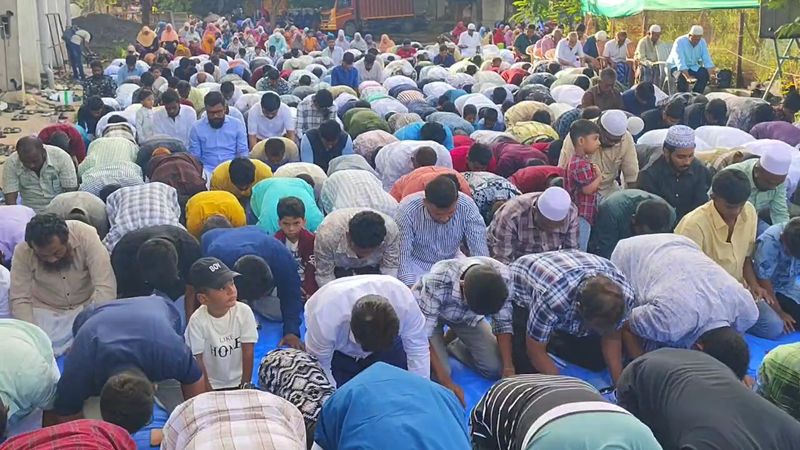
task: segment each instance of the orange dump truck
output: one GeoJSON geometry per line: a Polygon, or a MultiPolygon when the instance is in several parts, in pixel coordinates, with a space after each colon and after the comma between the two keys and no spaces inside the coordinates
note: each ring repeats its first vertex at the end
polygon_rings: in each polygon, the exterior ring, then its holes
{"type": "Polygon", "coordinates": [[[367,30],[375,32],[380,32],[387,28],[398,29],[405,33],[410,33],[424,23],[424,17],[417,17],[414,8],[414,0],[336,0],[331,10],[322,11],[321,24],[320,28],[325,31],[335,32],[342,28],[349,37],[359,30],[367,30]]]}

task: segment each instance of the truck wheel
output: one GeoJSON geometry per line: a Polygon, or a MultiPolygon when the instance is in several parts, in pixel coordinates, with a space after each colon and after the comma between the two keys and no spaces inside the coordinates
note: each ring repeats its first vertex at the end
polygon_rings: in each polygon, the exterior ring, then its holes
{"type": "Polygon", "coordinates": [[[416,25],[415,21],[407,19],[401,23],[401,32],[404,34],[409,34],[416,30],[416,25]]]}
{"type": "Polygon", "coordinates": [[[346,35],[349,36],[353,36],[357,30],[356,28],[356,24],[352,21],[348,21],[345,25],[344,30],[346,35]]]}

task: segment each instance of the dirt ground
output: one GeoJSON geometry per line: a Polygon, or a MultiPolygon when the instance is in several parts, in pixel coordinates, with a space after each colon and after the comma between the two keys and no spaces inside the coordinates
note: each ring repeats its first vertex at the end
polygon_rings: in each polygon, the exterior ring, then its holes
{"type": "Polygon", "coordinates": [[[120,56],[120,50],[125,48],[136,40],[136,37],[142,26],[141,23],[120,19],[110,15],[104,14],[88,14],[90,15],[74,18],[73,23],[79,27],[88,31],[92,37],[90,44],[91,49],[102,58],[107,59],[116,58],[120,56]]]}

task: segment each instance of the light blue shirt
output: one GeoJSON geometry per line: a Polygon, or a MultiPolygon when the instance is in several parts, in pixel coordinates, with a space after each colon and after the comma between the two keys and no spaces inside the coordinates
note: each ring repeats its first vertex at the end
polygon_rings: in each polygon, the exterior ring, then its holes
{"type": "Polygon", "coordinates": [[[133,70],[129,70],[127,66],[123,65],[124,66],[120,67],[116,75],[116,80],[117,86],[121,86],[125,81],[128,77],[137,76],[141,76],[145,70],[137,65],[133,70]]]}
{"type": "Polygon", "coordinates": [[[239,156],[248,156],[249,152],[245,127],[242,122],[230,116],[226,116],[222,127],[218,129],[211,128],[207,117],[197,121],[192,128],[190,132],[189,152],[198,158],[202,163],[206,171],[211,172],[220,164],[239,156]]]}
{"type": "Polygon", "coordinates": [[[800,288],[797,283],[797,279],[800,274],[800,261],[789,254],[780,239],[785,223],[770,226],[757,239],[753,259],[754,270],[757,278],[771,281],[775,292],[785,295],[800,304],[800,288]]]}
{"type": "MultiPolygon", "coordinates": [[[[421,136],[421,130],[425,123],[421,122],[417,122],[405,126],[395,132],[394,136],[401,140],[423,140],[421,136]]],[[[449,127],[443,125],[446,135],[445,139],[442,144],[448,151],[453,149],[454,145],[452,132],[449,127]]]]}
{"type": "Polygon", "coordinates": [[[703,67],[707,69],[715,67],[709,53],[705,39],[701,39],[697,46],[692,46],[687,34],[675,40],[670,53],[667,59],[667,66],[671,69],[675,68],[679,71],[689,70],[696,71],[703,67]]]}
{"type": "Polygon", "coordinates": [[[298,178],[284,178],[274,177],[260,181],[252,187],[251,208],[258,221],[257,225],[272,236],[280,229],[277,211],[277,206],[280,200],[287,197],[296,197],[304,204],[305,208],[306,229],[312,233],[316,231],[324,216],[317,205],[313,188],[306,182],[298,178]]]}

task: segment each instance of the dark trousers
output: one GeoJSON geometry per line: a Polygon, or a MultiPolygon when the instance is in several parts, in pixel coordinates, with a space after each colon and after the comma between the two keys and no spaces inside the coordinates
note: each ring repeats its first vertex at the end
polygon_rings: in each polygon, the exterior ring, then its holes
{"type": "MultiPolygon", "coordinates": [[[[698,71],[688,70],[688,73],[692,76],[696,78],[696,81],[692,92],[703,94],[710,78],[709,74],[706,68],[701,67],[698,71]]],[[[682,73],[679,73],[677,81],[677,87],[679,92],[689,92],[689,84],[685,77],[682,73]]]]}
{"type": "Polygon", "coordinates": [[[73,77],[77,79],[84,79],[84,71],[82,63],[82,55],[81,46],[77,44],[70,42],[66,42],[67,52],[68,50],[68,56],[73,73],[73,77]]]}
{"type": "Polygon", "coordinates": [[[337,279],[351,276],[369,274],[381,274],[380,266],[377,265],[373,266],[368,266],[357,268],[350,268],[334,267],[334,274],[337,279]]]}
{"type": "MultiPolygon", "coordinates": [[[[547,346],[547,351],[570,363],[577,365],[592,371],[599,371],[605,369],[605,362],[602,355],[601,346],[601,337],[594,335],[590,335],[582,337],[577,337],[561,331],[554,331],[547,346]]],[[[513,326],[512,359],[517,373],[520,374],[537,372],[531,363],[527,353],[527,326],[529,315],[529,310],[515,305],[513,309],[513,326]]]]}
{"type": "Polygon", "coordinates": [[[792,317],[800,325],[800,304],[797,303],[792,299],[780,293],[776,293],[776,297],[782,309],[792,317]]]}
{"type": "Polygon", "coordinates": [[[362,359],[357,359],[337,351],[334,352],[331,363],[331,370],[336,383],[340,387],[345,383],[376,362],[383,362],[403,369],[407,369],[407,357],[403,347],[401,339],[398,336],[390,348],[385,350],[373,353],[367,357],[362,359]]]}

